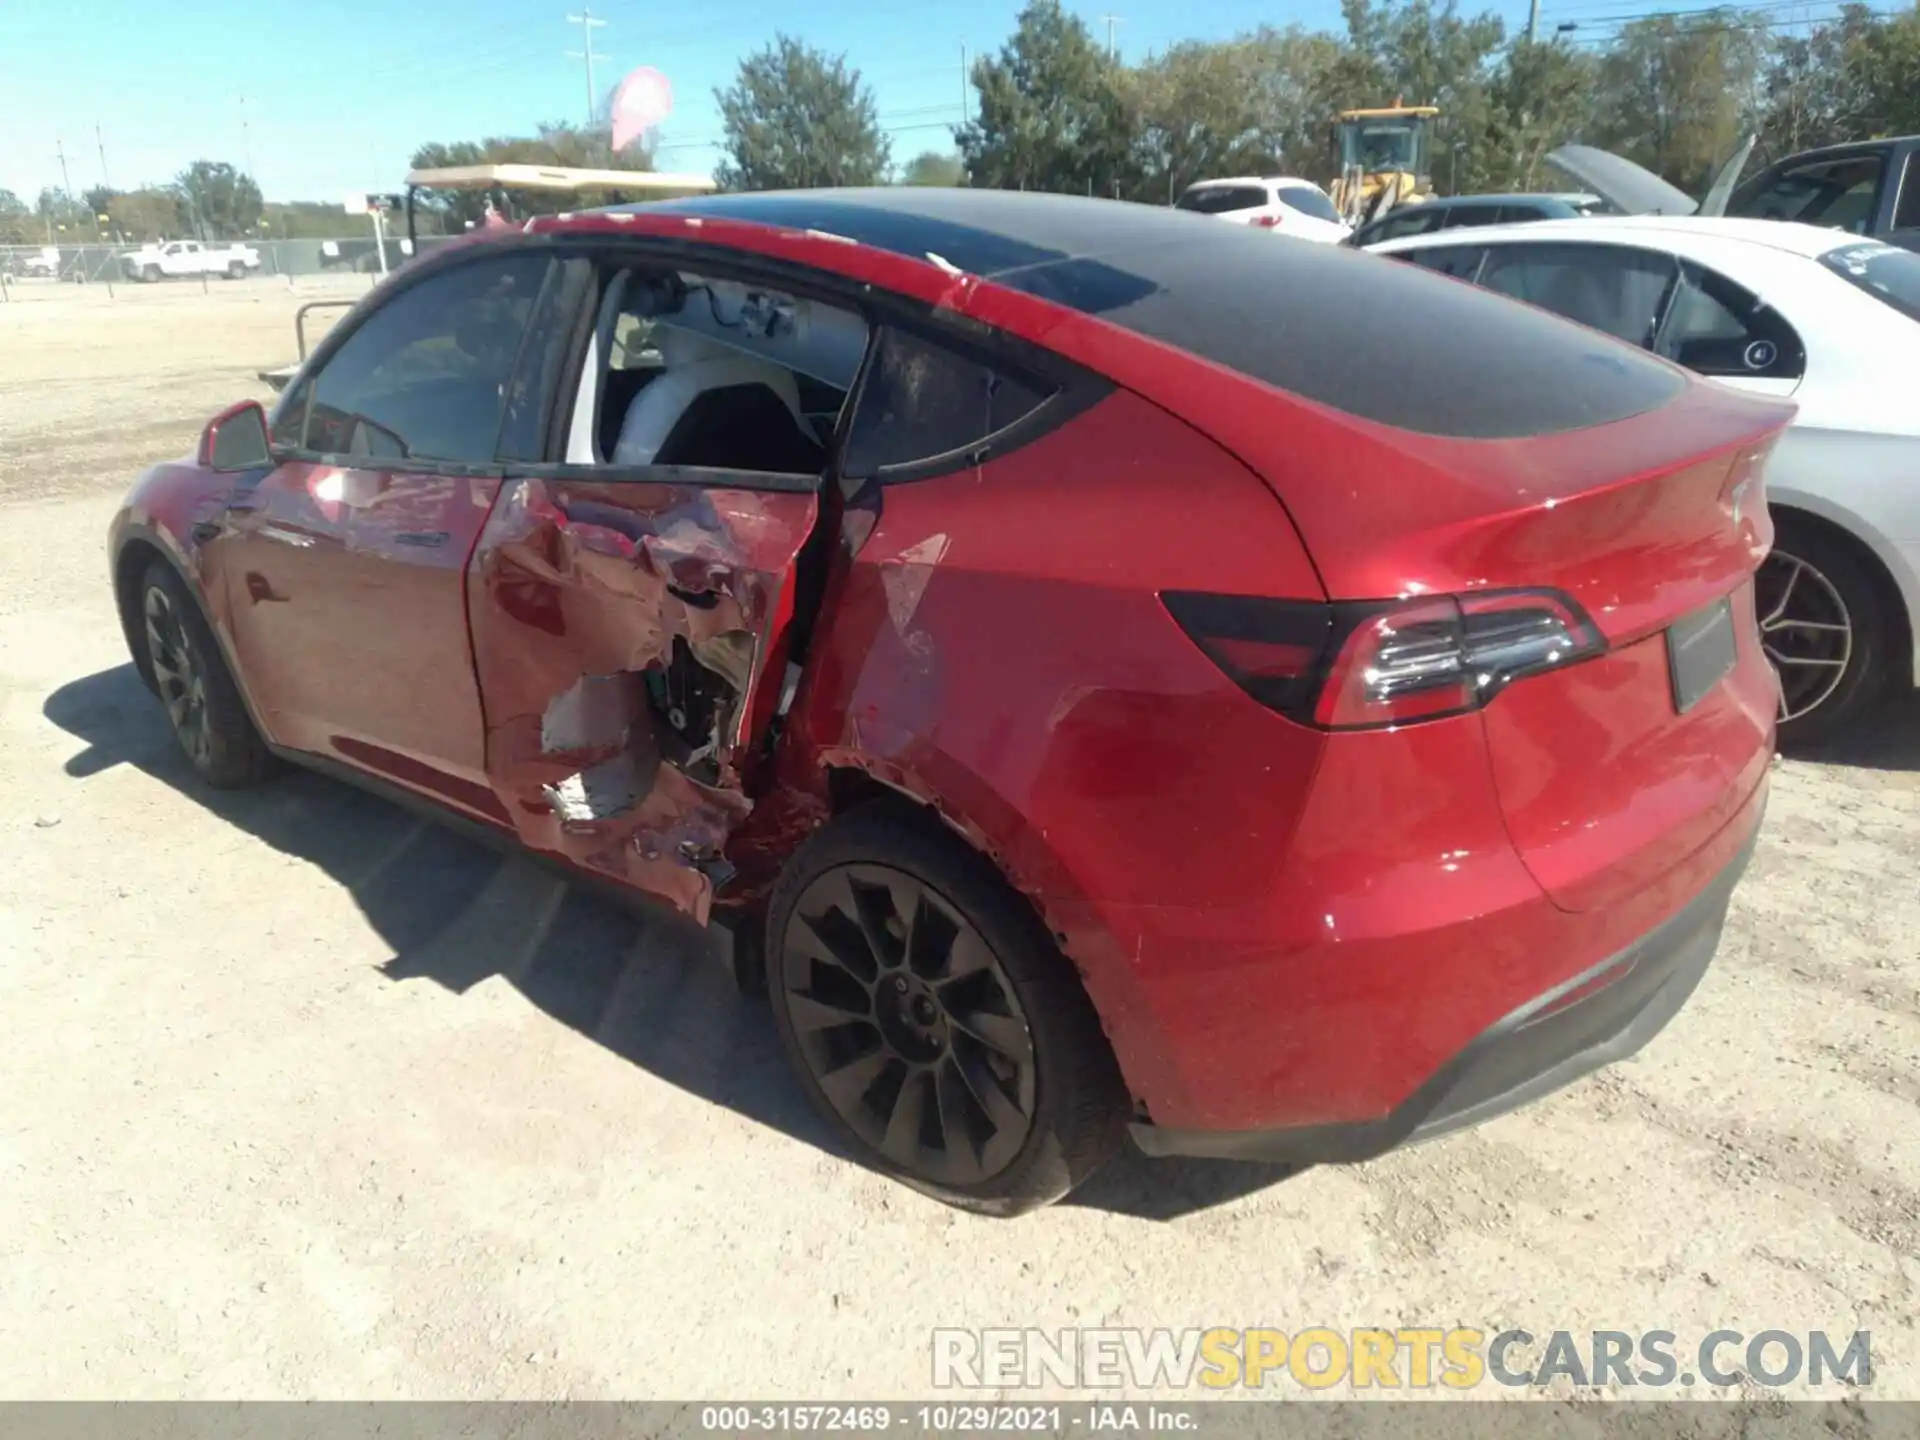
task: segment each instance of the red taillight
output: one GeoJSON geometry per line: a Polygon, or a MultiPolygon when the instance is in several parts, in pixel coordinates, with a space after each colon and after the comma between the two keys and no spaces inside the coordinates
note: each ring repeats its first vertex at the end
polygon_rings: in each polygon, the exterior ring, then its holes
{"type": "Polygon", "coordinates": [[[1375,603],[1324,604],[1181,592],[1161,596],[1169,612],[1214,662],[1255,699],[1303,723],[1333,730],[1409,724],[1478,709],[1513,681],[1582,661],[1605,649],[1599,632],[1571,598],[1551,591],[1515,590],[1375,603]]]}

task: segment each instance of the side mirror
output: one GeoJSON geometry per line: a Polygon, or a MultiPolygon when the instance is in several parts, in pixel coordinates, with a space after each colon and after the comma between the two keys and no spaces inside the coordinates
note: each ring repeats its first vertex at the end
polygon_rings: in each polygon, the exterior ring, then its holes
{"type": "Polygon", "coordinates": [[[222,412],[207,424],[201,435],[197,456],[199,466],[219,473],[236,472],[270,467],[273,463],[266,415],[260,404],[252,400],[239,403],[222,412]]]}

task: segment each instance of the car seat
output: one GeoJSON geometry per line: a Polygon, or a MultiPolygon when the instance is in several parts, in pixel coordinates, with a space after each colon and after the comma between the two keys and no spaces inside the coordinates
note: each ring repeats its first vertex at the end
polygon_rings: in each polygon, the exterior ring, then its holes
{"type": "Polygon", "coordinates": [[[743,353],[701,335],[676,327],[663,326],[656,341],[666,368],[642,388],[624,415],[612,459],[615,465],[679,464],[718,465],[726,462],[709,454],[688,453],[691,431],[681,423],[697,414],[703,423],[694,428],[704,435],[714,433],[717,409],[732,409],[742,426],[771,427],[791,433],[762,437],[798,454],[803,448],[809,460],[822,450],[803,416],[795,375],[784,366],[743,353]]]}

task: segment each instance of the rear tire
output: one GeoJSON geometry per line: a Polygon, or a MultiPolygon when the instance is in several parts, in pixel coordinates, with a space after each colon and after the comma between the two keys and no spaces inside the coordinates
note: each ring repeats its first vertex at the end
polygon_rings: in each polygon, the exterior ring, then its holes
{"type": "Polygon", "coordinates": [[[147,283],[157,283],[162,277],[162,273],[158,266],[150,264],[144,267],[141,273],[142,280],[147,283]]]}
{"type": "Polygon", "coordinates": [[[228,279],[236,281],[244,279],[247,273],[244,263],[239,261],[229,263],[226,273],[228,279]]]}
{"type": "Polygon", "coordinates": [[[239,789],[257,783],[270,771],[271,755],[254,726],[210,628],[188,586],[165,560],[152,561],[141,582],[141,612],[148,663],[174,735],[198,775],[214,789],[239,789]]]}
{"type": "Polygon", "coordinates": [[[1756,606],[1764,647],[1782,681],[1779,734],[1783,743],[1804,744],[1824,741],[1856,720],[1878,697],[1885,683],[1890,625],[1871,560],[1855,544],[1816,525],[1776,516],[1776,540],[1756,582],[1756,606]]]}
{"type": "Polygon", "coordinates": [[[1123,1144],[1128,1108],[1125,1088],[1095,1012],[1075,974],[1026,903],[982,856],[905,805],[884,802],[861,807],[827,824],[790,857],[769,905],[766,955],[767,989],[781,1041],[813,1103],[864,1163],[952,1206],[1007,1218],[1054,1202],[1099,1169],[1123,1144]]]}

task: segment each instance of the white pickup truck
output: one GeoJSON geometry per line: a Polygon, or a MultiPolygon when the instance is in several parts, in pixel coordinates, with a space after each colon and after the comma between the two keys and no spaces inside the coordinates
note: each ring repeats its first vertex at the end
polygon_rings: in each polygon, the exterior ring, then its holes
{"type": "Polygon", "coordinates": [[[247,245],[207,246],[197,241],[177,241],[148,245],[121,257],[122,268],[129,278],[152,282],[171,277],[222,274],[232,279],[240,279],[260,267],[261,261],[258,251],[247,245]]]}

